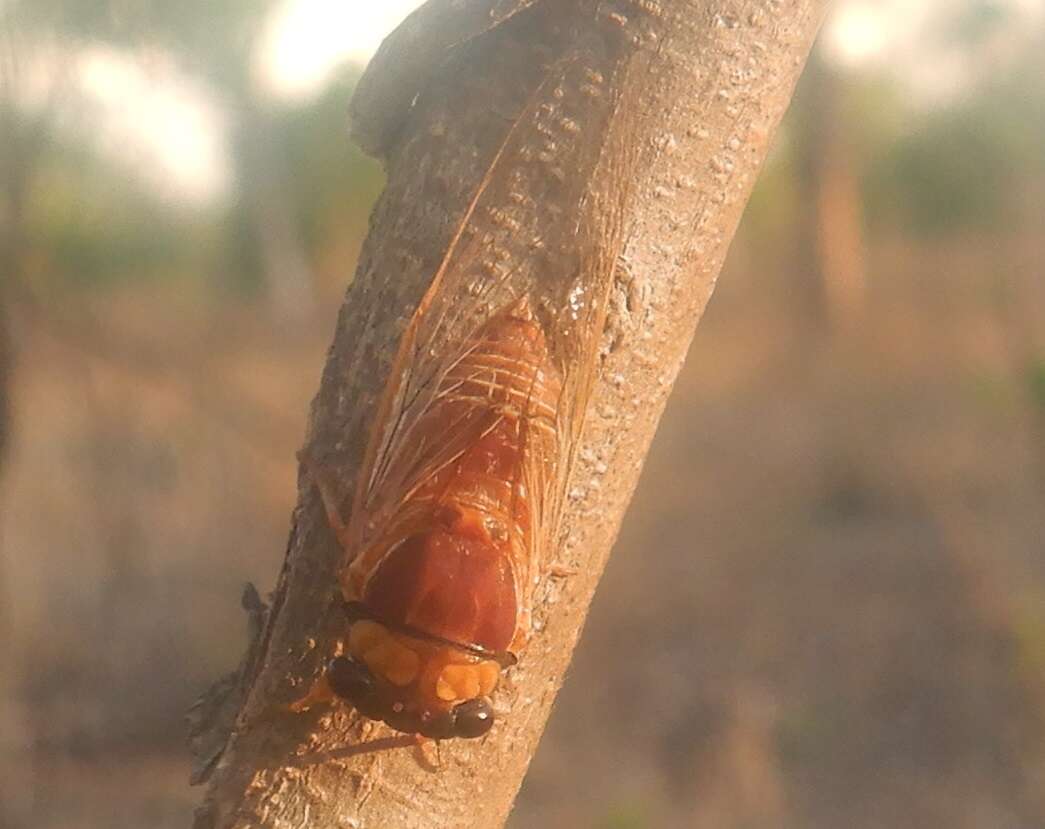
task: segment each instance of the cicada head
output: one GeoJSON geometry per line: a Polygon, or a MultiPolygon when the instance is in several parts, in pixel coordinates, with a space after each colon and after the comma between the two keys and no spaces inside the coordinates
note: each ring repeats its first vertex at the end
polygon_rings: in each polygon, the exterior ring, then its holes
{"type": "Polygon", "coordinates": [[[335,658],[328,667],[327,678],[333,692],[350,703],[366,717],[383,721],[398,731],[417,734],[436,739],[481,737],[488,732],[494,722],[494,713],[488,697],[498,683],[501,667],[498,662],[446,643],[430,641],[392,630],[375,621],[365,619],[354,622],[350,631],[346,654],[335,658]]]}

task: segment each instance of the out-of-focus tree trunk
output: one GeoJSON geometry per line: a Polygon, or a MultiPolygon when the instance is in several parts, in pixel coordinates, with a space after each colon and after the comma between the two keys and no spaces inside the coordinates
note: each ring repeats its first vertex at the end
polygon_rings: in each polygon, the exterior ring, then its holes
{"type": "MultiPolygon", "coordinates": [[[[21,149],[21,138],[15,118],[13,94],[14,77],[13,56],[5,53],[12,47],[13,33],[4,25],[0,25],[0,470],[9,441],[10,421],[10,389],[13,364],[13,344],[10,339],[9,322],[12,283],[17,279],[20,262],[25,193],[28,173],[21,149]]],[[[4,19],[0,11],[0,24],[8,24],[4,19]]]]}
{"type": "MultiPolygon", "coordinates": [[[[1015,260],[1006,269],[995,295],[1001,336],[1004,342],[1011,371],[1023,392],[1032,459],[1037,479],[1045,483],[1045,312],[1045,286],[1042,279],[1042,264],[1045,260],[1045,237],[1040,232],[1028,231],[1022,234],[1015,253],[1015,260]]],[[[1045,211],[1045,181],[1027,184],[1020,215],[1027,228],[1038,226],[1045,211]]]]}
{"type": "MultiPolygon", "coordinates": [[[[2,475],[10,443],[11,423],[11,390],[13,379],[14,354],[9,318],[9,303],[4,285],[0,283],[0,475],[2,475]]],[[[2,507],[0,507],[0,516],[2,516],[2,507]]],[[[4,261],[0,255],[0,262],[4,261]]]]}
{"type": "Polygon", "coordinates": [[[796,120],[801,126],[798,194],[801,200],[798,212],[801,280],[798,287],[803,313],[814,329],[826,333],[843,333],[854,327],[862,316],[866,291],[866,283],[862,201],[858,163],[842,101],[844,87],[840,76],[828,66],[818,50],[814,50],[805,73],[801,117],[796,120]]]}
{"type": "MultiPolygon", "coordinates": [[[[13,212],[15,208],[8,199],[0,197],[0,473],[2,471],[10,438],[10,401],[13,365],[13,346],[9,326],[11,282],[15,278],[18,258],[13,212]]],[[[5,164],[0,158],[0,168],[5,164]]]]}
{"type": "MultiPolygon", "coordinates": [[[[5,517],[6,512],[4,498],[6,464],[12,440],[12,399],[14,378],[15,346],[11,329],[11,309],[12,283],[17,278],[21,257],[22,240],[23,175],[16,168],[15,143],[0,146],[0,177],[3,187],[0,197],[0,640],[9,644],[5,668],[0,671],[0,778],[5,781],[5,794],[0,799],[0,826],[15,825],[24,817],[24,778],[26,771],[17,750],[24,741],[22,710],[17,685],[20,667],[16,652],[11,646],[14,641],[7,610],[8,594],[6,551],[4,547],[5,517]]],[[[13,134],[12,126],[0,111],[0,144],[13,134]]]]}
{"type": "MultiPolygon", "coordinates": [[[[25,773],[18,750],[24,738],[21,727],[22,713],[15,680],[19,666],[9,646],[5,668],[0,673],[0,779],[4,780],[5,795],[0,799],[0,826],[15,825],[23,817],[19,794],[15,784],[25,773]]],[[[3,270],[0,279],[0,638],[9,644],[14,641],[7,606],[8,599],[7,564],[3,535],[5,531],[4,474],[10,441],[11,423],[10,397],[11,393],[13,357],[8,321],[8,308],[5,278],[9,275],[9,271],[3,270]]],[[[0,250],[0,269],[5,269],[9,264],[5,253],[0,250]]]]}
{"type": "MultiPolygon", "coordinates": [[[[438,770],[424,769],[411,751],[352,754],[362,736],[388,733],[343,707],[297,716],[275,715],[278,706],[297,697],[323,667],[344,627],[334,596],[339,552],[312,486],[302,477],[287,556],[266,623],[232,687],[238,715],[197,820],[197,827],[309,826],[313,829],[340,827],[498,827],[504,822],[534,752],[665,403],[714,284],[744,206],[827,5],[819,0],[430,0],[387,39],[358,86],[352,109],[357,135],[368,149],[385,157],[388,179],[339,321],[310,424],[309,453],[348,485],[354,479],[404,322],[417,306],[454,233],[529,92],[544,88],[542,78],[582,47],[610,54],[628,71],[593,72],[587,82],[556,85],[550,111],[593,94],[622,94],[608,127],[576,124],[596,147],[627,118],[630,150],[637,158],[623,222],[625,245],[616,276],[602,357],[559,538],[577,574],[542,585],[534,609],[537,632],[497,695],[509,712],[484,740],[443,743],[438,770]],[[617,78],[627,78],[627,89],[599,89],[617,78]]],[[[505,189],[513,204],[534,205],[526,239],[574,218],[542,200],[541,182],[522,176],[505,189]]],[[[504,238],[496,204],[469,220],[472,238],[504,238]]],[[[523,242],[506,248],[508,270],[535,254],[523,242]]],[[[532,153],[554,153],[554,137],[534,135],[532,153]]],[[[204,705],[202,720],[219,719],[220,698],[204,705]]],[[[595,197],[582,208],[594,214],[606,208],[595,197]]],[[[539,111],[528,128],[540,133],[539,111]]],[[[581,175],[566,165],[556,175],[581,175]]],[[[511,165],[496,174],[512,177],[511,165]]]]}
{"type": "Polygon", "coordinates": [[[262,275],[270,311],[275,321],[290,327],[300,326],[312,319],[316,304],[314,280],[286,190],[286,174],[279,152],[266,128],[267,122],[256,102],[251,99],[254,93],[244,83],[243,92],[245,99],[238,131],[236,163],[261,258],[262,275]]]}

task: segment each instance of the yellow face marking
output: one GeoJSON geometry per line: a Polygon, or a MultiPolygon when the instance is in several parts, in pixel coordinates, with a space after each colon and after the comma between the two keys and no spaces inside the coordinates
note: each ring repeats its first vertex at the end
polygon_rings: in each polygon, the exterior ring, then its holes
{"type": "Polygon", "coordinates": [[[355,657],[363,660],[372,671],[394,685],[401,687],[408,685],[416,679],[420,670],[420,658],[415,651],[399,642],[395,636],[386,628],[378,623],[367,620],[361,620],[352,625],[349,635],[349,651],[355,657]]]}
{"type": "MultiPolygon", "coordinates": [[[[350,628],[347,646],[348,653],[366,664],[374,674],[399,687],[405,687],[417,680],[422,668],[420,654],[382,624],[369,620],[358,620],[350,628]]],[[[490,694],[498,684],[501,668],[494,660],[487,660],[479,663],[447,664],[442,668],[436,679],[435,695],[444,702],[463,701],[490,694]]]]}
{"type": "Polygon", "coordinates": [[[390,635],[388,630],[381,624],[368,620],[359,620],[354,623],[349,632],[348,649],[353,656],[362,659],[367,651],[380,642],[386,641],[390,635]]]}
{"type": "Polygon", "coordinates": [[[419,672],[420,660],[416,653],[389,636],[368,649],[363,658],[369,668],[376,674],[384,678],[395,686],[406,686],[415,680],[419,672]]]}
{"type": "Polygon", "coordinates": [[[498,683],[500,675],[500,665],[492,660],[488,660],[478,664],[478,669],[480,692],[481,695],[489,695],[496,687],[498,683]]]}
{"type": "Polygon", "coordinates": [[[384,669],[384,675],[389,682],[400,687],[404,687],[412,683],[418,675],[420,666],[420,659],[415,652],[407,648],[400,648],[397,652],[395,657],[384,669]]]}
{"type": "Polygon", "coordinates": [[[457,697],[454,689],[443,677],[441,673],[436,682],[436,694],[439,699],[448,702],[454,701],[457,697]]]}
{"type": "Polygon", "coordinates": [[[439,698],[445,701],[460,700],[468,700],[479,696],[481,687],[480,672],[480,665],[472,664],[450,664],[443,668],[437,680],[436,687],[436,693],[439,698]]]}

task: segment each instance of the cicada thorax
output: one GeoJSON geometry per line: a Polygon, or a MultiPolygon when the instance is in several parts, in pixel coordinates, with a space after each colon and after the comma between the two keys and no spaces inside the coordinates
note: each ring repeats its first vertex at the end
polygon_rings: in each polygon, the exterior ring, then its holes
{"type": "MultiPolygon", "coordinates": [[[[455,706],[491,693],[503,665],[514,662],[513,651],[527,639],[538,546],[535,489],[554,478],[558,455],[556,414],[562,389],[561,376],[550,356],[544,331],[525,302],[515,302],[493,315],[453,356],[438,378],[430,401],[412,429],[410,441],[422,455],[428,446],[453,445],[452,453],[430,452],[432,467],[407,476],[386,469],[386,480],[411,482],[408,490],[382,499],[395,504],[340,575],[344,597],[365,622],[355,622],[346,646],[350,657],[365,664],[382,686],[380,707],[399,707],[381,718],[404,730],[425,730],[426,718],[434,721],[455,706]]],[[[413,463],[408,453],[400,462],[413,463]]]]}

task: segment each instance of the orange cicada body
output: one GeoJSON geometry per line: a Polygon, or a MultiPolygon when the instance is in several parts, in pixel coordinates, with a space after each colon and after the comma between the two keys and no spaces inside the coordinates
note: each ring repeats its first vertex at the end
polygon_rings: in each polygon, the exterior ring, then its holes
{"type": "Polygon", "coordinates": [[[535,518],[530,486],[553,480],[557,458],[556,421],[562,385],[542,330],[524,301],[504,308],[479,329],[461,356],[441,375],[430,403],[416,421],[411,438],[415,446],[453,447],[408,490],[362,550],[341,572],[341,585],[352,619],[344,655],[333,663],[327,677],[332,690],[366,715],[402,731],[431,737],[480,736],[493,722],[487,696],[496,688],[502,668],[511,665],[527,637],[535,569],[535,518]]]}
{"type": "Polygon", "coordinates": [[[513,665],[530,637],[534,592],[556,555],[559,517],[594,375],[621,236],[622,191],[629,179],[613,129],[618,102],[611,82],[619,57],[606,47],[604,52],[578,53],[550,67],[509,129],[404,334],[373,425],[346,526],[341,525],[337,499],[324,492],[327,510],[345,553],[337,575],[351,624],[322,682],[368,718],[383,721],[399,731],[437,738],[482,736],[494,722],[490,699],[505,669],[513,665]]]}

